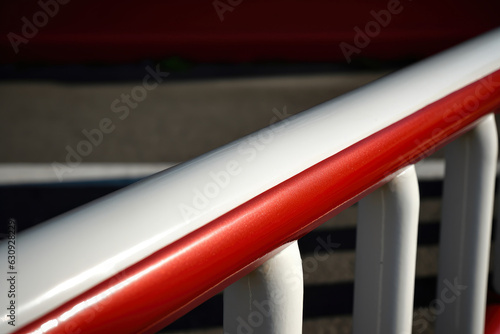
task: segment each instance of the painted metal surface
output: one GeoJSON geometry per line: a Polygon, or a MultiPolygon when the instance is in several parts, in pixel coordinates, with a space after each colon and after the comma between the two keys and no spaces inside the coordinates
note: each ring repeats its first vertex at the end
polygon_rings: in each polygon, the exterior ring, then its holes
{"type": "MultiPolygon", "coordinates": [[[[478,81],[384,129],[261,194],[157,252],[40,318],[21,330],[31,332],[49,325],[47,333],[60,333],[67,326],[88,332],[97,332],[111,328],[123,333],[134,332],[152,332],[171,322],[200,303],[250,272],[269,258],[276,249],[308,232],[339,211],[358,200],[371,190],[387,181],[393,173],[432,152],[436,146],[443,145],[473,126],[481,116],[500,106],[500,88],[491,94],[489,99],[480,100],[474,112],[466,112],[462,102],[473,94],[482,83],[478,81]],[[98,317],[94,308],[97,302],[99,311],[98,317]]],[[[496,82],[500,80],[500,71],[494,73],[492,79],[496,82]]]]}
{"type": "MultiPolygon", "coordinates": [[[[53,220],[19,235],[19,253],[23,294],[19,300],[19,326],[31,324],[21,331],[47,328],[46,332],[59,332],[67,325],[89,332],[115,325],[123,333],[155,329],[173,320],[265,261],[264,255],[301,236],[344,207],[360,198],[363,193],[399,169],[414,162],[461,133],[500,104],[500,56],[500,29],[382,79],[374,83],[244,138],[53,220]]],[[[3,315],[0,329],[9,331],[3,315]]]]}
{"type": "Polygon", "coordinates": [[[302,334],[302,329],[304,284],[303,280],[302,263],[298,244],[295,240],[286,248],[255,270],[224,290],[224,333],[230,334],[245,333],[278,334],[302,334]]]}
{"type": "Polygon", "coordinates": [[[436,326],[436,333],[480,333],[484,330],[491,233],[498,148],[497,134],[494,116],[489,115],[471,131],[446,146],[446,169],[444,185],[442,217],[440,236],[437,299],[435,307],[437,315],[436,326]]]}
{"type": "Polygon", "coordinates": [[[402,334],[412,334],[414,284],[415,278],[419,209],[420,203],[418,182],[414,166],[413,165],[400,172],[389,182],[361,200],[358,206],[358,217],[356,243],[356,254],[354,295],[353,334],[362,334],[366,333],[381,334],[393,333],[402,334]]]}

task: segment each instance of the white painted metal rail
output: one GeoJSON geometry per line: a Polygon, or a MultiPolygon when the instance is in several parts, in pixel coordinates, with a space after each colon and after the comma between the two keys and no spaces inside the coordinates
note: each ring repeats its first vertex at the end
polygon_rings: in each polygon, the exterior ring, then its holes
{"type": "MultiPolygon", "coordinates": [[[[451,285],[457,289],[467,286],[438,316],[439,333],[457,332],[476,333],[483,331],[494,183],[497,157],[496,134],[492,113],[500,106],[500,30],[495,30],[298,115],[287,118],[286,110],[276,111],[276,120],[285,119],[253,134],[140,182],[19,234],[15,242],[19,261],[16,277],[18,289],[23,291],[16,299],[16,327],[9,325],[11,312],[4,308],[0,322],[0,331],[10,333],[121,332],[154,332],[225,288],[225,332],[233,334],[253,330],[259,333],[292,334],[301,332],[303,292],[300,255],[295,241],[346,207],[361,199],[355,286],[354,333],[411,333],[411,326],[418,214],[418,188],[413,164],[438,148],[465,134],[448,147],[438,293],[443,304],[452,297],[443,292],[451,285]]],[[[1,257],[0,267],[7,267],[7,257],[1,257]]],[[[2,252],[7,252],[8,242],[2,242],[2,252]]],[[[1,296],[2,306],[7,302],[6,296],[1,296]]]]}

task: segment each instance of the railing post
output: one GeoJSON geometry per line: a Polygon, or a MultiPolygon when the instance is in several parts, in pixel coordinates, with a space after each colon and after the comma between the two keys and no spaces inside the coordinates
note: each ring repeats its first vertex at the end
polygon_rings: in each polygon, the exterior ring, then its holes
{"type": "Polygon", "coordinates": [[[436,326],[436,333],[482,333],[484,329],[491,232],[498,145],[494,115],[488,115],[475,128],[448,145],[445,150],[446,164],[439,252],[439,269],[436,304],[433,311],[437,315],[436,326]]]}
{"type": "Polygon", "coordinates": [[[412,325],[415,263],[416,259],[419,205],[419,196],[418,183],[414,166],[410,166],[400,172],[388,183],[373,192],[359,202],[359,207],[356,248],[353,333],[358,334],[370,333],[379,334],[410,334],[412,325]]]}
{"type": "Polygon", "coordinates": [[[303,288],[303,280],[302,263],[297,242],[295,241],[286,248],[251,273],[225,289],[224,294],[224,334],[248,334],[252,333],[267,334],[302,334],[303,288]]]}

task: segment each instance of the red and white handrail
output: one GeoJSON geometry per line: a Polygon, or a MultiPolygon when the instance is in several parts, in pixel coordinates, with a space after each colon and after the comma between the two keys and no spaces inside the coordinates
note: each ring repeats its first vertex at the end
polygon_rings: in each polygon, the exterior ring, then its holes
{"type": "MultiPolygon", "coordinates": [[[[0,331],[25,333],[108,332],[154,332],[244,276],[327,219],[392,179],[397,171],[416,162],[472,128],[485,116],[500,106],[500,30],[495,30],[307,111],[272,125],[255,133],[23,232],[17,235],[19,270],[16,328],[9,326],[8,311],[1,317],[0,331]]],[[[6,257],[0,259],[0,266],[7,267],[6,257]]]]}

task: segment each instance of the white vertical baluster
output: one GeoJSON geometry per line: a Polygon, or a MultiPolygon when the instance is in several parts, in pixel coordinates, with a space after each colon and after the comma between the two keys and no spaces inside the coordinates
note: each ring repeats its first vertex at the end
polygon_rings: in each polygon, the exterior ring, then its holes
{"type": "Polygon", "coordinates": [[[414,166],[410,166],[400,172],[388,183],[373,192],[359,202],[359,208],[356,247],[356,256],[354,302],[354,316],[353,333],[358,334],[410,334],[412,326],[414,283],[418,229],[419,197],[418,183],[414,166]]]}
{"type": "Polygon", "coordinates": [[[224,294],[224,334],[248,334],[252,333],[267,334],[302,334],[303,288],[303,279],[302,264],[297,242],[295,241],[286,248],[251,273],[225,289],[224,294]]]}
{"type": "Polygon", "coordinates": [[[484,332],[484,327],[491,230],[498,144],[494,115],[488,115],[475,128],[453,142],[446,147],[446,169],[443,198],[443,208],[440,237],[438,287],[434,313],[437,314],[436,333],[467,333],[472,334],[484,332]]]}

